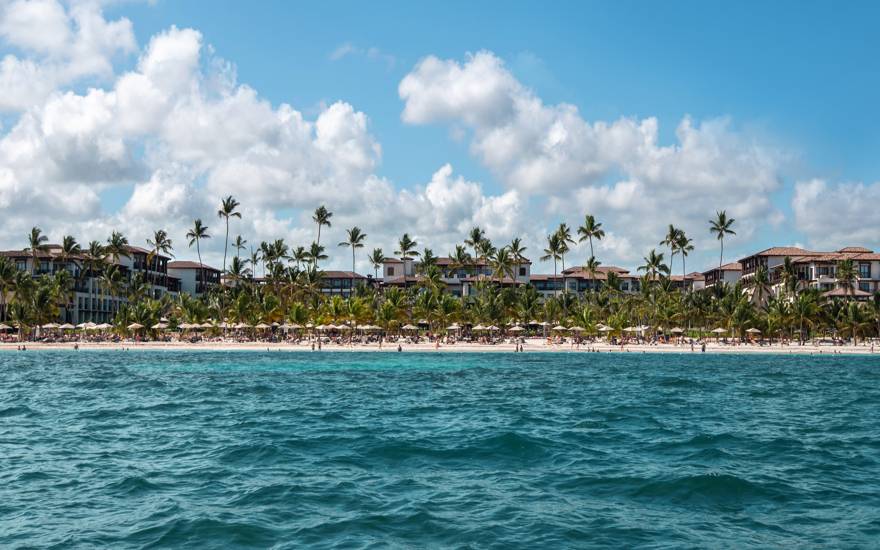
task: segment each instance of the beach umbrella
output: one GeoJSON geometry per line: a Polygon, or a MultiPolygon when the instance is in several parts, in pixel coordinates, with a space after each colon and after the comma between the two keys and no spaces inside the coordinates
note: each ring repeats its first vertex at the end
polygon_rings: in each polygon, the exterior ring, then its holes
{"type": "Polygon", "coordinates": [[[184,322],[185,323],[180,323],[178,324],[178,328],[182,330],[188,330],[192,328],[192,325],[184,322]]]}
{"type": "Polygon", "coordinates": [[[582,332],[586,330],[582,327],[578,326],[574,326],[569,330],[576,332],[582,332]]]}
{"type": "Polygon", "coordinates": [[[5,331],[10,330],[13,328],[8,325],[1,323],[0,324],[0,331],[5,331]]]}
{"type": "Polygon", "coordinates": [[[165,329],[169,326],[165,323],[160,322],[160,323],[155,324],[150,328],[157,330],[163,330],[165,329]]]}
{"type": "Polygon", "coordinates": [[[598,329],[601,332],[610,332],[614,330],[612,327],[607,326],[603,326],[598,329]]]}
{"type": "Polygon", "coordinates": [[[144,325],[135,322],[127,326],[128,330],[139,330],[144,328],[144,325]]]}
{"type": "Polygon", "coordinates": [[[55,329],[59,328],[59,325],[56,323],[49,323],[42,325],[41,328],[46,329],[55,329]]]}
{"type": "Polygon", "coordinates": [[[260,329],[267,329],[271,328],[271,326],[264,323],[260,323],[256,325],[255,328],[260,329]]]}
{"type": "Polygon", "coordinates": [[[59,329],[66,330],[71,330],[77,328],[73,325],[68,323],[66,323],[59,326],[59,329]]]}
{"type": "Polygon", "coordinates": [[[418,327],[411,324],[408,324],[401,327],[403,330],[418,330],[418,327]]]}
{"type": "Polygon", "coordinates": [[[272,322],[271,325],[273,327],[278,327],[281,325],[277,322],[272,322]]]}
{"type": "Polygon", "coordinates": [[[552,330],[557,331],[564,331],[569,330],[569,329],[561,325],[558,325],[554,327],[553,326],[552,330]]]}
{"type": "Polygon", "coordinates": [[[289,326],[287,328],[295,330],[304,328],[300,325],[295,323],[287,325],[289,326]]]}
{"type": "Polygon", "coordinates": [[[500,328],[494,325],[490,325],[490,326],[485,328],[490,331],[496,331],[500,328]]]}
{"type": "Polygon", "coordinates": [[[449,331],[453,331],[460,330],[461,326],[456,323],[454,323],[446,328],[449,331]]]}
{"type": "Polygon", "coordinates": [[[314,325],[311,323],[307,323],[306,326],[306,328],[314,328],[314,325]]]}
{"type": "Polygon", "coordinates": [[[672,329],[671,328],[670,332],[676,334],[681,334],[685,332],[682,328],[676,327],[672,329]]]}
{"type": "Polygon", "coordinates": [[[472,328],[473,331],[479,331],[486,330],[486,328],[480,324],[477,325],[473,327],[472,328]]]}
{"type": "Polygon", "coordinates": [[[727,330],[723,328],[719,327],[717,328],[712,330],[711,332],[717,334],[723,334],[727,332],[727,330]]]}
{"type": "Polygon", "coordinates": [[[236,329],[245,329],[250,328],[252,327],[248,324],[243,322],[239,322],[233,327],[236,329]]]}
{"type": "Polygon", "coordinates": [[[747,333],[754,334],[761,334],[761,330],[756,328],[750,328],[746,330],[747,333]]]}
{"type": "Polygon", "coordinates": [[[521,332],[525,330],[524,328],[518,325],[515,325],[507,329],[511,332],[521,332]]]}
{"type": "Polygon", "coordinates": [[[209,322],[205,322],[200,325],[199,326],[204,329],[209,329],[214,327],[214,324],[209,322]]]}
{"type": "Polygon", "coordinates": [[[628,333],[638,332],[640,328],[631,326],[623,329],[624,332],[630,332],[628,333]]]}
{"type": "Polygon", "coordinates": [[[337,329],[340,330],[351,330],[351,326],[343,324],[339,324],[341,325],[337,325],[337,329]]]}

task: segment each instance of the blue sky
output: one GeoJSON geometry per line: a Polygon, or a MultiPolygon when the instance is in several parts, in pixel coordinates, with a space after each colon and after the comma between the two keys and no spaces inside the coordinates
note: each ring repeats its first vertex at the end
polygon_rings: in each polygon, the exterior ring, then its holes
{"type": "Polygon", "coordinates": [[[578,106],[586,118],[608,120],[623,116],[657,116],[667,141],[676,122],[687,113],[699,119],[729,114],[738,124],[764,134],[802,156],[803,171],[840,179],[873,180],[877,174],[876,152],[880,143],[880,111],[878,107],[880,35],[875,31],[880,9],[876,3],[788,2],[559,2],[551,9],[529,2],[445,3],[386,2],[381,9],[355,2],[296,3],[281,1],[241,2],[217,1],[207,10],[203,2],[158,0],[154,5],[122,5],[110,11],[133,18],[139,43],[172,24],[198,28],[221,56],[236,64],[240,80],[253,86],[274,103],[286,102],[303,107],[344,99],[370,115],[374,131],[386,149],[382,170],[397,181],[422,181],[425,166],[447,161],[479,171],[464,149],[444,139],[446,133],[433,128],[406,128],[400,121],[399,81],[421,57],[431,54],[443,58],[460,58],[464,53],[488,49],[505,59],[516,76],[549,103],[568,102],[578,106]],[[361,49],[376,48],[396,60],[391,67],[384,60],[369,61],[358,55],[333,62],[330,54],[346,43],[361,49]]]}
{"type": "MultiPolygon", "coordinates": [[[[740,253],[768,244],[826,244],[814,229],[799,221],[793,210],[796,183],[819,179],[824,187],[801,201],[801,217],[824,214],[819,207],[835,194],[852,190],[836,186],[863,183],[866,198],[876,197],[880,112],[876,107],[879,76],[880,41],[874,27],[880,13],[877,3],[785,2],[559,2],[548,6],[535,3],[391,2],[373,5],[351,2],[206,2],[158,0],[154,3],[114,3],[103,7],[103,18],[130,20],[138,51],[114,56],[114,75],[68,81],[58,86],[84,95],[91,84],[111,88],[115,77],[135,68],[152,38],[173,27],[197,29],[211,54],[234,65],[238,83],[249,86],[274,107],[287,103],[311,121],[339,100],[368,116],[368,132],[382,148],[374,173],[397,189],[421,189],[446,162],[467,182],[479,182],[484,195],[498,195],[517,187],[506,170],[475,152],[477,134],[489,129],[469,126],[460,110],[451,119],[429,113],[416,123],[401,119],[406,101],[398,94],[401,82],[426,56],[466,65],[468,53],[488,51],[545,106],[571,103],[586,122],[657,119],[659,146],[677,145],[676,128],[685,116],[698,124],[722,117],[727,119],[726,132],[775,154],[773,171],[782,185],[767,187],[772,207],[749,210],[755,224],[764,216],[775,218],[730,247],[740,253]]],[[[140,180],[134,178],[98,189],[105,215],[124,207],[140,180]]],[[[631,169],[612,167],[590,183],[599,186],[635,178],[631,169]]],[[[299,204],[277,206],[281,217],[292,215],[291,240],[300,235],[294,226],[305,226],[299,204]]],[[[542,228],[556,222],[539,193],[532,195],[525,212],[543,211],[542,228]]],[[[8,43],[0,49],[26,59],[28,52],[8,43]]],[[[698,263],[708,263],[716,251],[698,251],[698,263]]],[[[609,256],[633,262],[632,255],[609,249],[609,256]]],[[[5,114],[5,129],[13,127],[19,114],[5,114]]],[[[135,156],[146,147],[139,138],[131,143],[135,156]]],[[[633,246],[640,254],[646,244],[631,236],[633,246]]],[[[197,186],[211,177],[202,172],[194,177],[197,186]]],[[[210,59],[203,48],[202,65],[210,59]]],[[[564,220],[577,227],[578,218],[564,220]]]]}

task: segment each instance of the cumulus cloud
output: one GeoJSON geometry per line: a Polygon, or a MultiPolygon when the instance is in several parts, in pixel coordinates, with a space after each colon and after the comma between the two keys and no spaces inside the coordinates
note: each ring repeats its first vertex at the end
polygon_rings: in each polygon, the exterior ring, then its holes
{"type": "MultiPolygon", "coordinates": [[[[71,3],[67,8],[50,0],[7,5],[0,31],[6,43],[30,55],[27,59],[7,56],[8,68],[0,80],[19,71],[18,86],[43,86],[0,140],[0,211],[5,220],[0,232],[0,246],[17,247],[32,224],[42,226],[54,241],[69,233],[83,241],[104,239],[111,230],[120,229],[139,245],[159,227],[168,230],[181,256],[189,256],[183,235],[196,217],[202,219],[218,237],[222,225],[215,215],[219,197],[232,194],[242,202],[243,220],[233,220],[232,235],[240,233],[257,247],[260,241],[285,237],[291,244],[308,244],[314,237],[309,212],[324,202],[337,214],[324,242],[336,264],[347,265],[347,254],[333,254],[346,226],[361,225],[370,235],[370,246],[382,246],[390,253],[399,235],[406,230],[423,237],[425,246],[445,247],[475,223],[500,236],[514,232],[508,215],[521,213],[523,205],[516,190],[496,196],[485,195],[480,184],[453,175],[451,166],[443,166],[427,184],[402,191],[378,175],[383,148],[370,132],[368,116],[342,100],[324,106],[312,120],[288,104],[272,105],[249,86],[237,83],[234,66],[215,56],[198,30],[172,27],[151,37],[131,70],[110,76],[94,52],[105,52],[108,63],[114,53],[131,51],[132,42],[125,37],[131,30],[128,21],[106,22],[97,4],[71,3]],[[82,92],[66,89],[74,73],[106,76],[107,85],[91,87],[82,92]],[[127,197],[119,208],[107,208],[108,195],[127,197]],[[50,37],[38,33],[41,28],[54,29],[50,37]],[[31,78],[43,71],[53,73],[45,78],[31,78]],[[120,42],[115,48],[108,45],[109,38],[120,42]]],[[[203,244],[207,261],[219,261],[223,243],[217,237],[203,244]]]]}
{"type": "Polygon", "coordinates": [[[615,258],[628,259],[656,244],[667,222],[678,224],[696,236],[704,236],[707,219],[718,209],[725,209],[739,220],[739,232],[747,239],[764,219],[778,215],[768,197],[781,186],[779,171],[783,155],[734,131],[726,118],[697,122],[685,116],[676,129],[677,143],[663,146],[659,139],[659,124],[655,118],[642,119],[624,118],[611,122],[585,120],[575,106],[568,104],[548,105],[517,80],[498,57],[486,51],[467,56],[463,62],[426,57],[399,84],[399,94],[404,103],[402,119],[409,124],[447,123],[454,128],[465,127],[471,134],[471,151],[504,185],[523,194],[547,199],[549,213],[572,221],[589,211],[604,219],[609,229],[631,234],[604,242],[615,258]]]}
{"type": "Polygon", "coordinates": [[[18,55],[6,54],[0,64],[0,111],[21,111],[39,104],[57,87],[74,83],[85,77],[106,79],[113,76],[113,62],[115,57],[135,52],[137,48],[131,22],[124,18],[113,21],[106,21],[97,2],[73,0],[68,10],[56,0],[14,0],[0,6],[0,36],[6,44],[18,50],[18,55]]]}
{"type": "Polygon", "coordinates": [[[792,204],[796,224],[807,237],[810,245],[820,249],[835,249],[845,246],[868,246],[880,250],[880,207],[880,182],[869,184],[857,182],[831,184],[820,178],[796,183],[792,204]]]}

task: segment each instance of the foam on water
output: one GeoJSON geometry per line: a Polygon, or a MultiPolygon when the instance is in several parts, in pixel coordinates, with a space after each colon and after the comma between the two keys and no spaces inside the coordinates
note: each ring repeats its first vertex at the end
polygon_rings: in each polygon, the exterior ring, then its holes
{"type": "Polygon", "coordinates": [[[44,352],[0,353],[0,547],[335,548],[396,547],[662,547],[875,546],[880,534],[880,358],[605,354],[409,354],[206,352],[44,352]]]}

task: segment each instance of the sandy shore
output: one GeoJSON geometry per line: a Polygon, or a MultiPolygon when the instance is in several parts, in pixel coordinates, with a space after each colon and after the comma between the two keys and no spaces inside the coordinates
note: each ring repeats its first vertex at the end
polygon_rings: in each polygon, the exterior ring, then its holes
{"type": "MultiPolygon", "coordinates": [[[[312,352],[311,343],[223,342],[138,342],[104,343],[80,342],[79,350],[182,351],[267,351],[312,352]]],[[[874,354],[880,356],[880,345],[837,346],[809,344],[802,346],[796,344],[786,345],[727,345],[714,343],[707,344],[705,353],[743,354],[858,355],[874,354]]],[[[700,345],[695,345],[692,352],[690,345],[663,344],[653,345],[629,344],[625,346],[611,346],[606,343],[585,344],[578,347],[568,343],[559,345],[549,344],[543,339],[527,339],[523,347],[523,352],[542,353],[550,352],[583,353],[594,351],[605,353],[671,353],[680,354],[701,353],[700,345]]],[[[495,352],[514,353],[515,345],[506,343],[493,345],[472,343],[441,344],[438,349],[432,342],[416,344],[402,343],[402,352],[495,352]]],[[[349,345],[323,344],[321,352],[397,352],[397,343],[385,343],[381,349],[377,343],[349,345]]],[[[27,350],[74,350],[74,343],[46,343],[26,342],[27,350]]],[[[0,343],[0,351],[17,351],[19,343],[0,343]]]]}

